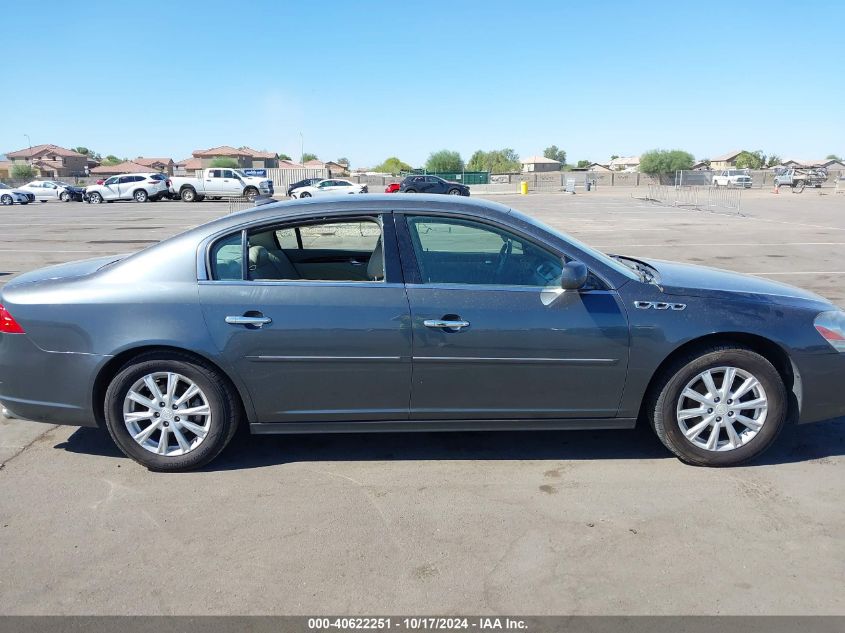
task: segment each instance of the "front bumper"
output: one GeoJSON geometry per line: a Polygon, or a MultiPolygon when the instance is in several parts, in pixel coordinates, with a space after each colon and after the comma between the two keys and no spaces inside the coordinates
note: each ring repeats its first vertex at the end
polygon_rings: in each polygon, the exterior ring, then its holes
{"type": "Polygon", "coordinates": [[[793,358],[800,375],[801,396],[799,424],[823,421],[845,416],[845,391],[841,388],[845,379],[845,353],[831,352],[829,353],[797,354],[793,358]]]}
{"type": "Polygon", "coordinates": [[[36,346],[26,334],[0,334],[0,408],[8,410],[2,415],[35,421],[80,426],[97,426],[92,404],[94,378],[110,357],[91,354],[48,352],[36,346]]]}

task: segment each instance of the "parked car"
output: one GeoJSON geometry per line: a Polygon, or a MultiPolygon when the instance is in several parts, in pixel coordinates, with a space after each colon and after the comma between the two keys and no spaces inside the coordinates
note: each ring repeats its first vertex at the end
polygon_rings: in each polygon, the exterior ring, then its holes
{"type": "Polygon", "coordinates": [[[217,197],[221,198],[244,197],[252,201],[259,195],[272,196],[274,192],[273,181],[265,177],[249,176],[239,169],[217,168],[204,169],[202,177],[171,177],[170,193],[178,196],[185,202],[201,201],[206,197],[217,197]]]}
{"type": "Polygon", "coordinates": [[[84,188],[61,181],[43,180],[45,181],[36,180],[22,186],[18,189],[32,193],[38,201],[44,202],[60,200],[67,202],[73,200],[78,201],[82,201],[84,192],[84,188]]]}
{"type": "Polygon", "coordinates": [[[30,192],[12,188],[3,183],[0,183],[0,204],[5,206],[14,204],[16,203],[25,205],[35,201],[35,196],[30,192]]]}
{"type": "Polygon", "coordinates": [[[751,188],[753,181],[747,170],[730,169],[716,172],[713,176],[711,184],[715,187],[743,188],[751,188]]]}
{"type": "Polygon", "coordinates": [[[315,185],[325,179],[322,178],[308,178],[294,183],[289,186],[286,193],[288,197],[292,197],[292,193],[295,189],[310,186],[315,185]]]}
{"type": "Polygon", "coordinates": [[[436,176],[426,175],[416,175],[414,176],[408,176],[401,182],[399,191],[405,193],[426,193],[470,196],[470,190],[468,186],[460,183],[448,181],[436,176]]]}
{"type": "Polygon", "coordinates": [[[385,193],[395,193],[399,192],[400,186],[401,183],[391,183],[387,185],[385,189],[385,193]]]}
{"type": "Polygon", "coordinates": [[[170,182],[164,173],[137,173],[113,176],[109,178],[101,185],[89,185],[85,191],[85,200],[92,204],[98,204],[104,201],[111,202],[118,200],[133,200],[137,202],[157,201],[168,194],[170,182]]]}
{"type": "Polygon", "coordinates": [[[775,187],[788,186],[795,190],[802,191],[805,186],[819,188],[828,180],[828,173],[826,169],[822,168],[790,168],[777,171],[774,180],[775,187]]]}
{"type": "Polygon", "coordinates": [[[334,194],[353,194],[368,193],[368,187],[366,184],[352,183],[351,181],[339,179],[328,179],[320,181],[314,185],[307,186],[294,189],[291,193],[291,198],[306,198],[319,195],[334,194]]]}
{"type": "Polygon", "coordinates": [[[0,288],[0,401],[7,415],[49,423],[104,427],[124,454],[153,470],[179,471],[207,464],[223,450],[244,418],[253,434],[460,430],[622,429],[649,423],[670,452],[692,465],[735,465],[763,453],[786,424],[815,422],[845,415],[845,312],[816,294],[758,277],[680,263],[607,255],[504,205],[439,196],[380,195],[275,203],[223,217],[128,256],[111,256],[26,272],[0,288]]]}

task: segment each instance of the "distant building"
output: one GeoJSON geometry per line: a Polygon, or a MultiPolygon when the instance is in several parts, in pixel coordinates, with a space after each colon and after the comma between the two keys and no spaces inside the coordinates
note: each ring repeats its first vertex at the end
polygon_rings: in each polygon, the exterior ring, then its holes
{"type": "Polygon", "coordinates": [[[197,170],[202,169],[202,163],[201,159],[191,157],[174,163],[174,175],[180,176],[191,175],[197,170]]]}
{"type": "Polygon", "coordinates": [[[234,159],[240,168],[276,168],[278,165],[278,159],[275,153],[258,151],[248,147],[240,148],[236,148],[229,146],[220,146],[203,150],[194,150],[193,157],[201,160],[201,168],[205,168],[210,167],[213,161],[217,158],[225,157],[234,159]]]}
{"type": "Polygon", "coordinates": [[[347,167],[338,163],[332,161],[324,162],[317,159],[304,162],[304,168],[315,169],[325,169],[329,171],[329,177],[334,177],[349,173],[347,167]]]}
{"type": "Polygon", "coordinates": [[[736,150],[726,154],[712,158],[710,161],[712,170],[717,170],[731,169],[736,167],[736,158],[745,150],[736,150]]]}
{"type": "Polygon", "coordinates": [[[597,163],[598,162],[593,162],[588,166],[588,171],[597,172],[609,172],[613,171],[609,165],[597,163]]]}
{"type": "Polygon", "coordinates": [[[618,157],[611,160],[608,164],[609,169],[613,171],[618,171],[633,172],[639,170],[640,160],[640,156],[630,156],[628,157],[618,157]]]}
{"type": "Polygon", "coordinates": [[[149,171],[160,172],[170,175],[174,174],[175,163],[172,158],[151,158],[139,157],[131,161],[138,164],[147,166],[149,171]]]}
{"type": "Polygon", "coordinates": [[[7,153],[6,156],[13,166],[17,164],[30,164],[40,177],[57,179],[61,178],[83,176],[87,175],[87,164],[88,158],[84,155],[69,149],[50,144],[45,144],[7,153]]]}
{"type": "Polygon", "coordinates": [[[829,170],[845,170],[845,162],[835,159],[822,159],[815,161],[811,161],[790,159],[783,162],[780,166],[798,168],[823,167],[829,170]]]}
{"type": "Polygon", "coordinates": [[[703,161],[699,161],[694,163],[691,170],[700,171],[706,171],[711,169],[710,163],[703,161]]]}
{"type": "Polygon", "coordinates": [[[560,171],[562,164],[561,162],[556,160],[547,158],[544,156],[533,156],[521,159],[522,169],[522,173],[541,172],[549,172],[560,171]]]}
{"type": "Polygon", "coordinates": [[[141,173],[156,172],[161,170],[151,168],[150,166],[133,161],[126,161],[113,165],[101,165],[90,170],[91,176],[108,177],[115,175],[131,173],[141,173]]]}

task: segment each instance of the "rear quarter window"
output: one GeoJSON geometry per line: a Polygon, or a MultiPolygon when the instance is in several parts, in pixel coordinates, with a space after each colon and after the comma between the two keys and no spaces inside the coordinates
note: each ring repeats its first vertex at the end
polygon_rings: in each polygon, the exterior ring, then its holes
{"type": "Polygon", "coordinates": [[[212,280],[243,280],[243,255],[242,236],[240,232],[221,239],[214,243],[210,252],[211,276],[212,280]]]}

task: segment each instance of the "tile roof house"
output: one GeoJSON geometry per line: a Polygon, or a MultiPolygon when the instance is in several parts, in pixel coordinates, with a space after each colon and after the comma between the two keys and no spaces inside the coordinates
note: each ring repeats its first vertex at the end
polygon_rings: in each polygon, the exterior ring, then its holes
{"type": "Polygon", "coordinates": [[[522,172],[547,172],[560,171],[562,163],[556,160],[547,158],[543,156],[531,156],[521,160],[522,168],[522,172]]]}
{"type": "Polygon", "coordinates": [[[132,161],[126,161],[113,165],[102,165],[90,170],[91,176],[103,176],[103,177],[129,173],[147,173],[161,171],[147,165],[132,161]]]}
{"type": "Polygon", "coordinates": [[[166,157],[152,157],[154,158],[137,157],[131,161],[133,162],[145,166],[151,171],[167,173],[169,175],[173,175],[174,168],[175,164],[172,158],[166,157]]]}
{"type": "Polygon", "coordinates": [[[826,159],[828,158],[811,161],[790,159],[783,162],[780,166],[787,167],[809,168],[812,167],[823,167],[829,170],[845,170],[845,162],[835,159],[826,159]]]}
{"type": "Polygon", "coordinates": [[[272,152],[261,152],[248,147],[239,148],[235,148],[231,146],[221,146],[202,150],[194,150],[193,157],[201,160],[203,168],[209,167],[215,158],[221,157],[232,158],[236,160],[240,168],[274,168],[278,166],[278,160],[276,154],[272,152]]]}
{"type": "Polygon", "coordinates": [[[310,169],[326,169],[329,173],[329,177],[333,177],[342,175],[348,173],[348,168],[344,165],[331,161],[323,162],[318,159],[315,159],[304,162],[303,167],[310,169]]]}
{"type": "Polygon", "coordinates": [[[88,158],[82,154],[53,144],[43,144],[7,153],[6,157],[14,164],[30,164],[41,177],[60,178],[65,177],[86,176],[88,158]]]}

